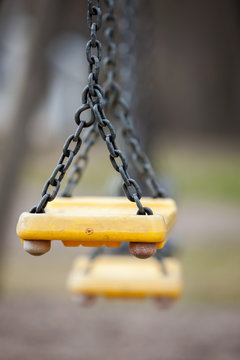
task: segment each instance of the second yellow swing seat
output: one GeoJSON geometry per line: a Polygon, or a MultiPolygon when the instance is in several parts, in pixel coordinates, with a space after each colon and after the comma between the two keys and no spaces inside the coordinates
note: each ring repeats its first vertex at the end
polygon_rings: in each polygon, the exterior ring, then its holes
{"type": "Polygon", "coordinates": [[[143,262],[133,257],[124,255],[101,255],[93,260],[86,256],[82,256],[77,258],[69,275],[67,283],[67,288],[72,295],[81,295],[100,296],[120,298],[143,298],[147,297],[156,298],[166,297],[174,300],[179,298],[182,292],[182,279],[180,263],[176,258],[164,258],[161,263],[154,257],[143,262]]]}
{"type": "Polygon", "coordinates": [[[177,210],[174,200],[170,199],[162,199],[142,198],[143,205],[151,208],[154,215],[136,215],[136,205],[121,197],[76,197],[74,198],[58,198],[49,203],[44,214],[33,214],[25,212],[20,216],[17,228],[17,234],[22,240],[25,250],[31,253],[31,248],[35,243],[35,249],[32,253],[35,255],[41,255],[50,249],[52,239],[62,241],[64,245],[72,247],[82,245],[84,246],[97,247],[105,245],[108,247],[119,247],[122,242],[145,242],[157,243],[158,250],[163,247],[168,235],[176,220],[177,210]]]}

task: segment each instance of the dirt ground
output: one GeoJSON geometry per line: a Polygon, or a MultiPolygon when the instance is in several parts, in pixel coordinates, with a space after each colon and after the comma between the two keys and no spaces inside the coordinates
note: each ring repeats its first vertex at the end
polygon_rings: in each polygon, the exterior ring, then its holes
{"type": "Polygon", "coordinates": [[[108,359],[155,360],[200,360],[204,359],[219,360],[238,360],[240,356],[240,313],[236,310],[228,310],[223,308],[187,307],[180,303],[170,310],[166,311],[159,311],[151,302],[116,302],[100,301],[93,307],[87,309],[79,308],[69,300],[61,301],[56,299],[40,300],[33,299],[16,301],[2,298],[0,310],[1,322],[0,327],[0,359],[5,360],[19,360],[66,359],[71,360],[75,359],[94,360],[108,359]]]}

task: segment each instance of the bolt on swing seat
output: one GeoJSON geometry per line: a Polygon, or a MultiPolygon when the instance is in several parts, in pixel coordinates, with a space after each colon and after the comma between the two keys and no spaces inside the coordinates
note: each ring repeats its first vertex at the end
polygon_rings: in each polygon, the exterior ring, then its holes
{"type": "Polygon", "coordinates": [[[93,260],[86,256],[82,256],[77,258],[67,280],[67,288],[71,295],[80,300],[82,295],[91,296],[100,296],[114,298],[149,298],[177,300],[181,295],[183,286],[182,282],[181,267],[178,260],[170,257],[162,259],[162,262],[153,257],[143,262],[136,258],[126,255],[100,255],[93,260]]]}
{"type": "Polygon", "coordinates": [[[163,248],[168,235],[174,224],[176,219],[177,211],[175,202],[171,199],[160,199],[142,198],[143,203],[153,210],[154,215],[144,216],[136,215],[135,204],[128,201],[127,199],[118,197],[75,197],[73,198],[57,198],[53,201],[49,203],[46,209],[46,213],[40,214],[23,213],[20,217],[17,227],[17,234],[22,239],[23,245],[25,250],[35,255],[40,255],[50,250],[52,240],[60,240],[66,246],[75,247],[80,245],[93,247],[97,247],[105,245],[108,247],[119,247],[122,242],[134,242],[157,243],[157,249],[163,248]]]}

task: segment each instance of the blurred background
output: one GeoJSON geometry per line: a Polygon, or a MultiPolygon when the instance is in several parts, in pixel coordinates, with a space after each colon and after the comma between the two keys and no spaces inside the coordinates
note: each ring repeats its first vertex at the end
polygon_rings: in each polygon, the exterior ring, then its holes
{"type": "MultiPolygon", "coordinates": [[[[134,118],[143,144],[152,160],[163,184],[177,201],[179,209],[179,219],[173,237],[183,268],[185,289],[182,299],[169,311],[159,311],[151,301],[132,302],[99,300],[94,307],[83,309],[72,303],[65,289],[65,281],[73,260],[84,252],[84,248],[64,248],[62,244],[53,244],[50,253],[36,259],[24,252],[15,233],[16,224],[20,213],[28,210],[39,201],[43,184],[55,167],[65,139],[74,129],[74,112],[81,102],[81,92],[87,81],[87,64],[85,56],[85,46],[89,33],[86,23],[87,1],[79,0],[0,0],[0,152],[1,156],[0,221],[1,240],[0,245],[1,288],[0,311],[0,359],[99,359],[142,359],[227,360],[240,358],[240,285],[239,252],[240,190],[239,186],[240,170],[239,146],[240,114],[240,59],[239,36],[240,3],[236,0],[184,0],[138,1],[134,25],[136,30],[134,43],[136,55],[134,102],[134,118]]],[[[100,140],[91,153],[91,160],[78,190],[79,195],[112,195],[116,190],[117,176],[113,171],[105,148],[100,140]]]]}

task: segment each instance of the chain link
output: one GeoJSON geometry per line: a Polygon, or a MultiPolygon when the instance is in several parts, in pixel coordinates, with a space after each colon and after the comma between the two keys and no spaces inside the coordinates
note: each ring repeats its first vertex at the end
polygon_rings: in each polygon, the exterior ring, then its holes
{"type": "MultiPolygon", "coordinates": [[[[114,12],[114,0],[105,0],[107,7],[107,13],[103,18],[103,23],[104,35],[106,42],[106,55],[102,62],[105,64],[111,64],[110,70],[106,65],[104,68],[104,73],[106,80],[104,84],[105,94],[105,100],[109,108],[116,118],[120,120],[122,125],[122,135],[127,147],[131,162],[136,170],[144,179],[146,185],[154,198],[165,196],[164,192],[160,187],[158,183],[157,177],[147,156],[141,146],[139,138],[133,125],[133,121],[130,114],[130,109],[128,104],[123,97],[123,91],[116,80],[117,75],[116,66],[116,52],[111,49],[116,49],[115,34],[117,26],[116,19],[114,12]],[[110,25],[108,19],[111,19],[110,25]]],[[[134,15],[134,9],[130,0],[125,0],[124,4],[125,12],[125,23],[121,25],[126,29],[123,31],[124,35],[124,43],[125,47],[124,52],[124,56],[130,56],[130,51],[134,37],[131,33],[131,20],[134,15]],[[130,44],[126,41],[127,38],[130,44]]],[[[128,76],[130,75],[128,71],[128,76]]]]}

